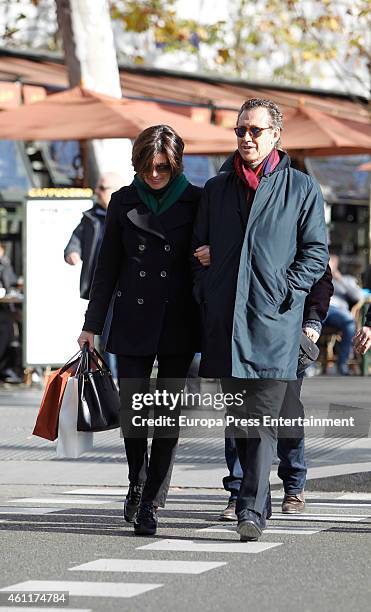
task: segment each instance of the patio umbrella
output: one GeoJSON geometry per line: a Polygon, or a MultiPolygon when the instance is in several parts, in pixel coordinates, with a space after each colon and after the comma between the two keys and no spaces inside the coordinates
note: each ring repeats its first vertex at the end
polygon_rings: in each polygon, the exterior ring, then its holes
{"type": "Polygon", "coordinates": [[[191,154],[216,154],[229,153],[235,147],[235,137],[233,131],[206,123],[194,121],[183,115],[164,110],[157,103],[137,100],[118,99],[78,87],[48,96],[45,100],[0,113],[0,139],[23,140],[80,140],[112,138],[128,138],[133,139],[144,129],[152,125],[167,124],[174,128],[184,140],[186,153],[191,154]]]}
{"type": "Polygon", "coordinates": [[[354,119],[335,117],[321,111],[308,108],[304,105],[285,113],[284,120],[284,128],[282,136],[283,147],[289,151],[291,155],[306,156],[325,156],[357,154],[371,152],[371,126],[367,117],[354,119]]]}

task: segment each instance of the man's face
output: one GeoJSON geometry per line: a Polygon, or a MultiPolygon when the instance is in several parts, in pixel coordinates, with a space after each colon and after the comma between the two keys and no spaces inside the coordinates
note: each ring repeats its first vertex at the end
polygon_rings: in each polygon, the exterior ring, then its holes
{"type": "Polygon", "coordinates": [[[109,175],[103,176],[99,179],[95,189],[95,192],[99,205],[106,209],[110,201],[112,194],[119,188],[119,184],[117,180],[114,180],[115,177],[109,175]]]}
{"type": "Polygon", "coordinates": [[[280,136],[280,128],[272,128],[272,119],[267,109],[263,107],[259,107],[254,109],[249,110],[242,113],[238,120],[237,127],[243,126],[249,128],[253,127],[264,128],[269,128],[262,131],[259,136],[252,136],[247,130],[244,137],[237,137],[237,141],[238,149],[242,158],[249,164],[255,165],[260,163],[273,149],[280,136]]]}

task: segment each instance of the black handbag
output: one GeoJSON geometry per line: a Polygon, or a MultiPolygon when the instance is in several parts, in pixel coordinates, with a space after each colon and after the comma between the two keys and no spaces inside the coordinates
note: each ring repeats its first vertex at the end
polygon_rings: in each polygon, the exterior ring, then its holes
{"type": "Polygon", "coordinates": [[[81,431],[98,432],[113,429],[119,427],[120,397],[117,389],[113,380],[111,372],[101,356],[96,350],[90,352],[87,345],[83,348],[80,366],[77,374],[78,378],[78,391],[79,395],[78,406],[77,431],[81,431]]]}
{"type": "Polygon", "coordinates": [[[299,354],[297,371],[297,375],[299,376],[304,373],[305,370],[317,360],[319,353],[319,349],[317,345],[302,331],[300,342],[299,354]]]}

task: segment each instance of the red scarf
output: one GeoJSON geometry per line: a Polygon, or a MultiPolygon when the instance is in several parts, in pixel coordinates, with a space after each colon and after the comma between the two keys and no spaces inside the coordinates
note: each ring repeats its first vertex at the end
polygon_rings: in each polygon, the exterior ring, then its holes
{"type": "Polygon", "coordinates": [[[241,156],[238,150],[235,152],[233,161],[234,163],[234,168],[236,173],[246,186],[250,188],[254,192],[257,190],[261,177],[273,171],[281,160],[277,149],[273,149],[270,153],[255,169],[248,166],[241,156]]]}

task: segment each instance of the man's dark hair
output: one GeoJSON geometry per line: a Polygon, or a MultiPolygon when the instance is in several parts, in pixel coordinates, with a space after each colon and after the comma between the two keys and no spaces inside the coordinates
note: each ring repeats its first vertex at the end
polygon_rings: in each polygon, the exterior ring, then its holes
{"type": "Polygon", "coordinates": [[[171,168],[171,174],[173,177],[182,173],[183,169],[182,156],[183,158],[184,143],[180,136],[169,125],[156,125],[148,128],[141,132],[136,139],[133,145],[132,154],[132,163],[135,171],[139,174],[144,174],[151,170],[154,158],[157,154],[162,153],[166,155],[171,168]]]}
{"type": "Polygon", "coordinates": [[[251,98],[244,102],[239,111],[237,119],[237,123],[243,112],[251,110],[257,108],[266,108],[271,118],[272,123],[272,127],[283,129],[283,116],[282,112],[278,106],[271,100],[262,98],[251,98]]]}

